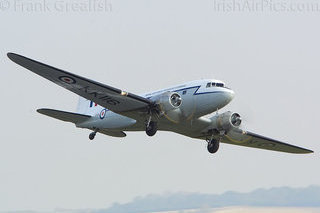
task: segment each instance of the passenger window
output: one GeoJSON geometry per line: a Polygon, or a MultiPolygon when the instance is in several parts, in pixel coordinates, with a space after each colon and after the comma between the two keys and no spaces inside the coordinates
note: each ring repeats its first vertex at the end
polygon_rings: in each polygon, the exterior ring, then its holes
{"type": "Polygon", "coordinates": [[[207,83],[206,87],[209,88],[207,87],[211,87],[211,83],[207,83]]]}
{"type": "Polygon", "coordinates": [[[182,94],[185,95],[187,92],[185,89],[182,94]]]}

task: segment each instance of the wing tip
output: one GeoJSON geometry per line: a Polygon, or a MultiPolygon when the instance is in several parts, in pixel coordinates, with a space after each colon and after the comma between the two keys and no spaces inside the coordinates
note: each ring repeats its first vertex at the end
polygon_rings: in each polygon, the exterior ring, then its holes
{"type": "Polygon", "coordinates": [[[295,154],[311,154],[315,152],[312,150],[305,149],[301,148],[304,150],[298,153],[295,154]]]}
{"type": "Polygon", "coordinates": [[[8,58],[12,60],[12,58],[17,54],[10,52],[8,52],[7,55],[8,58]]]}
{"type": "Polygon", "coordinates": [[[44,108],[39,108],[41,109],[37,109],[36,111],[41,114],[43,114],[44,110],[45,111],[47,110],[44,108]]]}
{"type": "Polygon", "coordinates": [[[8,52],[7,55],[8,58],[12,61],[16,63],[16,61],[20,56],[20,58],[24,58],[24,56],[11,52],[8,52]]]}

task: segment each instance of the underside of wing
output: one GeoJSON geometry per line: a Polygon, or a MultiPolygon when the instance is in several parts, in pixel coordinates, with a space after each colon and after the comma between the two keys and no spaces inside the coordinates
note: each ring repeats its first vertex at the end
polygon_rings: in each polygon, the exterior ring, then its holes
{"type": "Polygon", "coordinates": [[[8,53],[8,57],[14,62],[35,73],[71,91],[108,109],[114,112],[125,115],[130,115],[136,119],[134,111],[141,111],[146,110],[148,106],[152,104],[152,101],[143,97],[135,95],[107,85],[102,84],[86,78],[64,71],[31,59],[27,58],[23,56],[12,53],[8,53]]]}
{"type": "Polygon", "coordinates": [[[281,142],[276,140],[259,135],[254,133],[242,131],[236,131],[232,130],[228,134],[224,136],[221,142],[230,144],[256,148],[269,150],[282,152],[300,154],[313,153],[313,151],[300,147],[281,142]]]}

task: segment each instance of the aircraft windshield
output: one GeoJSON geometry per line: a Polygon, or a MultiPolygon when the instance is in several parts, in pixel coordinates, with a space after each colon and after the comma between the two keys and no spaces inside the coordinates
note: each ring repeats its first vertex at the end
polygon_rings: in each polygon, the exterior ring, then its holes
{"type": "Polygon", "coordinates": [[[223,83],[222,83],[211,82],[207,83],[206,87],[208,88],[209,87],[225,87],[225,84],[223,83]]]}

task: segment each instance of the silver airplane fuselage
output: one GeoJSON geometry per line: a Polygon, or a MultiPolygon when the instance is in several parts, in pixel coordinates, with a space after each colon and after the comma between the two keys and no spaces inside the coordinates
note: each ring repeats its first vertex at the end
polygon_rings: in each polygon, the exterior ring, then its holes
{"type": "MultiPolygon", "coordinates": [[[[150,99],[167,92],[171,92],[178,93],[182,99],[182,103],[179,107],[180,114],[179,118],[165,114],[162,116],[156,118],[158,123],[158,130],[167,131],[171,131],[191,137],[195,137],[199,136],[199,131],[212,122],[208,119],[206,123],[204,118],[201,117],[214,112],[222,108],[232,101],[234,93],[231,89],[224,86],[212,86],[208,87],[208,83],[218,83],[225,85],[223,82],[217,80],[207,79],[205,80],[194,81],[179,85],[169,88],[149,93],[143,94],[140,96],[150,99]],[[202,122],[197,122],[200,118],[202,122]]],[[[92,117],[88,121],[77,126],[81,128],[98,129],[107,129],[111,131],[145,131],[145,125],[142,123],[130,118],[113,112],[98,105],[92,107],[93,109],[91,113],[92,117]]]]}

